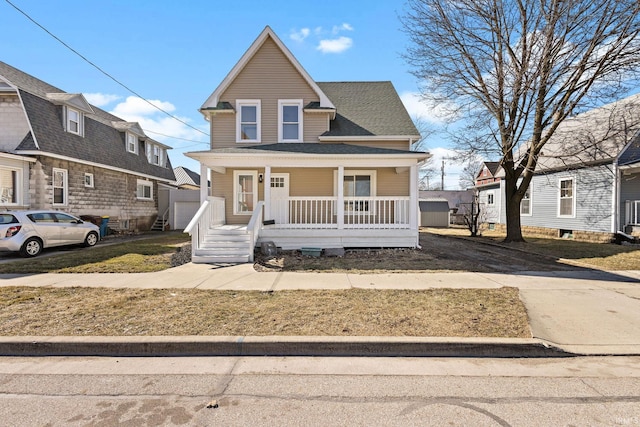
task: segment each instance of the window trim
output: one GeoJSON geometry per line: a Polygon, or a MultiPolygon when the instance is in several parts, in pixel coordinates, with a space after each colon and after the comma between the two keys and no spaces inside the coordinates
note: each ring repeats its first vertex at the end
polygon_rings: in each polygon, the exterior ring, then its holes
{"type": "Polygon", "coordinates": [[[136,188],[136,199],[139,200],[149,201],[153,201],[153,182],[148,180],[145,180],[137,179],[136,188]],[[141,186],[150,188],[150,196],[145,198],[144,194],[144,190],[141,196],[138,190],[138,188],[141,186]]]}
{"type": "Polygon", "coordinates": [[[520,215],[523,216],[532,216],[532,211],[533,205],[532,201],[533,189],[533,181],[531,181],[521,201],[520,206],[520,215]],[[529,213],[523,213],[522,210],[522,202],[526,200],[528,200],[529,209],[529,213]],[[525,200],[525,196],[526,196],[528,192],[530,198],[526,199],[525,200]]]}
{"type": "Polygon", "coordinates": [[[567,177],[562,177],[558,179],[558,185],[557,208],[557,218],[576,218],[576,203],[577,199],[576,194],[576,178],[573,176],[569,176],[567,177]],[[562,183],[566,181],[571,181],[572,183],[571,189],[572,193],[572,213],[569,215],[565,215],[561,214],[562,187],[562,183]]]}
{"type": "Polygon", "coordinates": [[[92,173],[84,173],[84,187],[87,188],[94,188],[94,174],[92,173]],[[87,178],[89,178],[89,182],[87,182],[87,178]]]}
{"type": "Polygon", "coordinates": [[[253,198],[253,206],[255,207],[258,202],[258,170],[234,170],[233,177],[233,215],[247,215],[249,216],[253,214],[253,211],[242,211],[238,210],[238,195],[239,185],[238,181],[240,176],[251,176],[253,184],[252,186],[253,198]]]}
{"type": "Polygon", "coordinates": [[[236,102],[236,143],[261,143],[261,99],[237,99],[236,102]],[[242,119],[242,106],[252,106],[256,107],[256,139],[242,139],[241,125],[243,124],[242,119]]]}
{"type": "Polygon", "coordinates": [[[303,142],[304,138],[303,121],[303,99],[282,99],[278,101],[278,143],[296,143],[303,142]],[[294,106],[298,108],[298,137],[295,139],[284,139],[284,124],[285,126],[283,110],[284,106],[294,106]]]}
{"type": "Polygon", "coordinates": [[[52,170],[52,206],[68,206],[68,193],[69,189],[68,180],[68,169],[54,168],[52,170]],[[55,203],[55,188],[63,188],[63,203],[55,203]],[[55,174],[59,172],[63,174],[63,183],[62,187],[56,187],[55,182],[55,174]]]}
{"type": "Polygon", "coordinates": [[[2,166],[0,170],[10,172],[12,175],[14,180],[12,188],[12,199],[15,199],[15,202],[2,202],[1,187],[0,190],[0,206],[17,206],[21,204],[23,196],[22,169],[15,168],[2,166]]]}
{"type": "Polygon", "coordinates": [[[80,136],[84,136],[84,117],[83,113],[79,110],[65,105],[65,131],[72,134],[80,136]],[[70,125],[72,121],[70,117],[70,111],[77,113],[78,117],[78,121],[77,123],[78,127],[78,131],[76,132],[72,130],[70,125]]]}
{"type": "Polygon", "coordinates": [[[487,197],[486,198],[486,202],[487,206],[494,206],[496,205],[495,200],[495,190],[488,190],[486,193],[487,197]],[[489,196],[491,196],[491,200],[489,200],[489,196]]]}
{"type": "Polygon", "coordinates": [[[126,132],[126,136],[125,139],[127,152],[135,154],[138,154],[138,147],[139,143],[138,136],[130,132],[126,132]],[[135,140],[134,145],[133,143],[134,148],[132,151],[130,148],[130,140],[129,140],[132,136],[135,140]]]}

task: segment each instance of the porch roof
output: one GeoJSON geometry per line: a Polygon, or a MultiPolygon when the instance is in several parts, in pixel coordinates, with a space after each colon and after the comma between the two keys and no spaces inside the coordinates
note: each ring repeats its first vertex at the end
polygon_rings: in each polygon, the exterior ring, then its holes
{"type": "Polygon", "coordinates": [[[421,162],[431,157],[429,153],[344,144],[298,143],[278,143],[259,145],[222,148],[205,151],[184,153],[189,157],[209,166],[233,167],[238,166],[262,166],[266,165],[275,166],[304,167],[334,167],[340,164],[347,166],[368,166],[373,167],[398,166],[410,166],[421,162]]]}

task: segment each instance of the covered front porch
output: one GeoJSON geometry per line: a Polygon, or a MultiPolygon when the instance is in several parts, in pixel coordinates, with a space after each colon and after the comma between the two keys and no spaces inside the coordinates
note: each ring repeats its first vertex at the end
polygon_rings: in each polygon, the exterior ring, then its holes
{"type": "MultiPolygon", "coordinates": [[[[229,249],[233,246],[230,242],[241,240],[246,249],[242,256],[252,260],[255,247],[266,240],[285,250],[307,247],[329,248],[346,247],[416,247],[418,243],[418,168],[426,153],[377,149],[374,155],[369,147],[356,147],[355,153],[324,155],[305,153],[276,153],[260,151],[261,157],[243,157],[234,149],[232,154],[212,151],[191,155],[201,161],[201,177],[211,176],[211,194],[201,186],[201,198],[203,205],[185,231],[192,233],[194,251],[208,247],[213,251],[213,246],[229,249]],[[232,232],[222,230],[230,226],[241,227],[232,232]]],[[[241,252],[238,245],[228,252],[241,252]]]]}

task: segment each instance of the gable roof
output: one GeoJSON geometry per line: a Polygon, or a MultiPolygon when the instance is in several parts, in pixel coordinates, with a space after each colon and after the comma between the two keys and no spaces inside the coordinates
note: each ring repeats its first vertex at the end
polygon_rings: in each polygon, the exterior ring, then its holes
{"type": "Polygon", "coordinates": [[[219,85],[204,103],[199,110],[208,121],[208,116],[204,111],[220,109],[220,95],[225,91],[265,42],[269,38],[274,42],[298,72],[305,80],[318,96],[321,108],[335,108],[333,104],[293,55],[268,25],[265,28],[219,85]]]}
{"type": "Polygon", "coordinates": [[[420,135],[395,89],[390,81],[380,81],[376,82],[319,82],[318,85],[336,106],[336,118],[330,121],[330,130],[321,135],[320,139],[329,140],[333,137],[357,136],[376,137],[391,137],[420,138],[420,135]]]}
{"type": "Polygon", "coordinates": [[[500,162],[492,162],[487,161],[483,162],[483,167],[481,168],[476,176],[477,180],[482,178],[481,174],[485,168],[489,171],[492,177],[495,177],[497,172],[498,172],[500,166],[500,162]]]}
{"type": "Polygon", "coordinates": [[[176,179],[176,185],[182,185],[186,184],[194,186],[200,186],[200,175],[197,173],[187,168],[182,166],[177,166],[179,167],[174,168],[174,172],[176,179]]]}
{"type": "Polygon", "coordinates": [[[538,159],[537,172],[541,172],[576,166],[613,162],[639,134],[640,128],[640,93],[577,115],[564,121],[543,148],[538,159]]]}
{"type": "MultiPolygon", "coordinates": [[[[168,156],[166,168],[149,163],[143,151],[137,155],[126,151],[124,136],[124,128],[118,129],[113,122],[128,123],[120,118],[87,103],[82,94],[69,94],[5,63],[0,61],[0,78],[5,79],[16,89],[24,107],[31,129],[16,148],[16,152],[26,155],[46,155],[70,159],[157,179],[168,181],[175,180],[168,156]],[[85,137],[66,132],[63,127],[62,109],[58,105],[69,101],[75,108],[85,102],[85,137]]],[[[129,124],[128,126],[144,140],[165,148],[170,147],[148,138],[137,124],[129,124]]]]}

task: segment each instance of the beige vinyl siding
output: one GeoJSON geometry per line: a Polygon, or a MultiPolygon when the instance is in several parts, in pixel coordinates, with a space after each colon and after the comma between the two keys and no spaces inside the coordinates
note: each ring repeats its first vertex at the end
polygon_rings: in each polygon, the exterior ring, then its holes
{"type": "MultiPolygon", "coordinates": [[[[319,101],[318,96],[281,51],[277,47],[272,40],[268,38],[260,49],[238,74],[235,79],[221,95],[219,100],[229,102],[235,107],[237,99],[261,99],[261,144],[277,143],[278,135],[278,100],[287,99],[303,99],[303,106],[312,101],[319,101]]],[[[236,114],[218,114],[212,118],[212,144],[214,148],[236,146],[235,124],[236,114]]],[[[326,117],[322,114],[309,113],[303,115],[304,136],[305,141],[316,142],[318,135],[326,131],[326,117]]]]}
{"type": "MultiPolygon", "coordinates": [[[[291,197],[335,197],[334,174],[336,169],[330,168],[273,168],[271,173],[289,173],[289,193],[291,197]]],[[[377,185],[376,192],[377,197],[392,197],[396,196],[409,197],[409,172],[396,173],[395,168],[375,168],[377,185]]],[[[225,174],[212,173],[212,196],[225,198],[226,216],[226,224],[247,224],[250,216],[233,214],[233,181],[234,169],[227,169],[225,174]]],[[[258,183],[258,200],[264,201],[264,183],[258,183]]],[[[238,170],[256,170],[260,174],[264,174],[264,169],[243,169],[238,170]]]]}
{"type": "Polygon", "coordinates": [[[321,143],[339,143],[341,142],[347,144],[361,146],[380,148],[400,150],[409,151],[410,149],[409,139],[401,141],[331,141],[329,142],[325,141],[321,143]]]}

